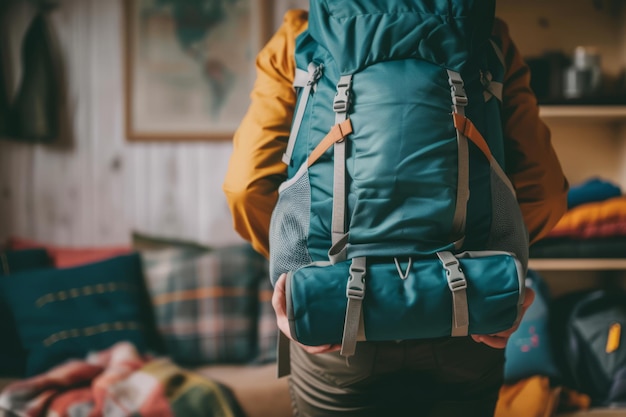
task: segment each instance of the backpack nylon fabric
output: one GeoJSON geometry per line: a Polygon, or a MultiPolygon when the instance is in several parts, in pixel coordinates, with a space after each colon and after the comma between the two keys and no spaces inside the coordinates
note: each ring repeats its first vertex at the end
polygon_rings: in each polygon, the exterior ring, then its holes
{"type": "MultiPolygon", "coordinates": [[[[489,38],[494,18],[494,0],[403,0],[391,2],[380,0],[311,0],[308,28],[296,40],[295,58],[300,82],[293,129],[283,161],[288,164],[288,180],[281,185],[270,227],[270,276],[274,284],[279,276],[310,264],[334,264],[352,260],[346,291],[347,304],[344,331],[350,341],[346,356],[351,355],[359,322],[370,260],[403,258],[430,260],[439,258],[449,276],[458,265],[449,270],[445,260],[464,251],[500,251],[516,255],[525,276],[528,257],[528,237],[513,187],[506,175],[501,110],[504,63],[496,44],[489,38]],[[327,143],[327,135],[347,118],[351,133],[338,136],[318,158],[319,145],[327,143]]],[[[455,311],[452,315],[464,325],[452,325],[454,335],[466,334],[468,326],[466,291],[463,283],[459,292],[450,284],[455,311]]],[[[524,294],[521,287],[515,290],[518,299],[524,294]]]]}

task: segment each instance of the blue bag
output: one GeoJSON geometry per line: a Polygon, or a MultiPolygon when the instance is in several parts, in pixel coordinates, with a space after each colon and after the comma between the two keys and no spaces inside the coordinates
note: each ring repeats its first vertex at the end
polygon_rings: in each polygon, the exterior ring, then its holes
{"type": "Polygon", "coordinates": [[[294,86],[299,93],[284,160],[287,165],[287,180],[281,185],[270,225],[270,276],[274,283],[282,273],[291,273],[292,305],[296,310],[296,339],[319,344],[340,338],[344,357],[354,354],[360,323],[364,323],[369,340],[429,337],[436,335],[466,336],[471,331],[502,329],[516,321],[516,314],[499,317],[503,304],[492,310],[491,300],[481,300],[480,288],[490,287],[510,312],[518,311],[524,284],[508,287],[526,272],[528,253],[528,237],[514,189],[504,170],[505,157],[501,107],[505,63],[497,39],[490,38],[495,12],[495,0],[384,0],[311,0],[308,28],[296,38],[294,86]],[[458,279],[456,255],[469,269],[463,285],[450,292],[443,273],[447,269],[458,279]],[[469,313],[469,317],[458,316],[465,324],[451,327],[450,304],[469,313]],[[430,285],[439,286],[441,290],[423,295],[430,285]],[[406,276],[401,287],[391,277],[406,276]],[[422,293],[416,299],[406,298],[411,291],[422,293]],[[510,255],[492,257],[494,251],[510,255]]]}

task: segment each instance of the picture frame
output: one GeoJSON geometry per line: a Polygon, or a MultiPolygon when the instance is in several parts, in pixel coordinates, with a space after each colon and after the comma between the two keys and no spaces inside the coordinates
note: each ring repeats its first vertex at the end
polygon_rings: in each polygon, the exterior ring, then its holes
{"type": "Polygon", "coordinates": [[[247,109],[255,77],[255,57],[271,35],[273,10],[270,0],[196,0],[192,1],[166,0],[123,0],[125,83],[125,117],[126,137],[128,141],[174,141],[227,140],[231,138],[247,109]]]}

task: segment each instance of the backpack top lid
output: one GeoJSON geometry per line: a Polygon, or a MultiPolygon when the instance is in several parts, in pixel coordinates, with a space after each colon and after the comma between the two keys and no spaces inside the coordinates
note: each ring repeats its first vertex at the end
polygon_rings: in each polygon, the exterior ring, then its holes
{"type": "Polygon", "coordinates": [[[309,31],[316,42],[324,46],[333,57],[342,74],[350,74],[379,61],[412,58],[422,59],[459,72],[474,50],[481,47],[491,34],[495,11],[495,0],[310,0],[309,31]]]}

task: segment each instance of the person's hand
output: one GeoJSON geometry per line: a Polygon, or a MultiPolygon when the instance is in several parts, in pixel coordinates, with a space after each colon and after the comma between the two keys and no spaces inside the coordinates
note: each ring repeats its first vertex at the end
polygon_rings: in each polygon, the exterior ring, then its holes
{"type": "Polygon", "coordinates": [[[302,347],[305,351],[311,354],[329,353],[340,350],[341,346],[329,344],[317,346],[307,346],[293,340],[290,332],[290,328],[287,316],[286,307],[286,293],[285,295],[286,274],[282,274],[276,282],[272,298],[272,305],[275,311],[277,319],[277,323],[280,331],[295,343],[302,347]]]}
{"type": "Polygon", "coordinates": [[[491,335],[471,335],[472,339],[477,342],[485,344],[493,348],[501,349],[505,348],[509,338],[517,329],[525,313],[534,300],[535,296],[534,290],[528,287],[525,289],[525,296],[520,317],[516,324],[510,329],[491,335]]]}

